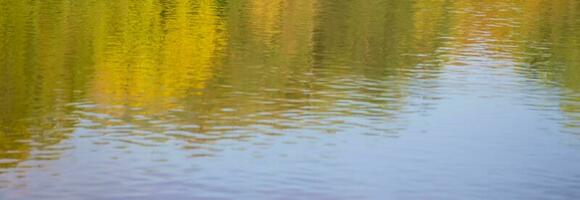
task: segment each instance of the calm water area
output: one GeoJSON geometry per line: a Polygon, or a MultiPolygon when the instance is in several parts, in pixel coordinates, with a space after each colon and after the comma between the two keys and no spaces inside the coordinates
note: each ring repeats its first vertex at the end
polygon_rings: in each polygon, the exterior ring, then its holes
{"type": "Polygon", "coordinates": [[[444,200],[535,199],[580,200],[580,0],[102,0],[0,0],[0,200],[40,200],[249,199],[440,199],[444,200]]]}

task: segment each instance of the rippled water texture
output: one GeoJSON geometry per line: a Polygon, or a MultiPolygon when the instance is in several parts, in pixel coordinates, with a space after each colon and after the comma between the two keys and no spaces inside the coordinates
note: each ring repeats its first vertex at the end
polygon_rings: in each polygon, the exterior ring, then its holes
{"type": "Polygon", "coordinates": [[[0,200],[27,199],[59,200],[76,199],[102,200],[159,199],[576,199],[580,199],[580,0],[367,0],[347,1],[315,0],[44,0],[39,1],[0,0],[0,200]]]}

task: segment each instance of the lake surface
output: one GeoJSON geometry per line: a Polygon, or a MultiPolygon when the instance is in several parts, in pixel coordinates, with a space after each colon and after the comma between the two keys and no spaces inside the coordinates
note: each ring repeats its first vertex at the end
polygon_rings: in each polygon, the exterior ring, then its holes
{"type": "Polygon", "coordinates": [[[563,199],[580,199],[580,0],[370,0],[348,1],[298,0],[118,0],[46,0],[40,1],[0,0],[0,199],[86,199],[90,200],[171,199],[563,199]]]}

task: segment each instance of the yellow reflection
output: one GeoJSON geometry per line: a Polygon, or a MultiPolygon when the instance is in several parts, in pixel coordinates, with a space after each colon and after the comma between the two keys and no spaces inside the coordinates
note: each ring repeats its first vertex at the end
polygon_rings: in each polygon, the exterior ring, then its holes
{"type": "Polygon", "coordinates": [[[249,2],[251,11],[250,16],[250,21],[253,28],[254,33],[264,37],[262,40],[270,45],[275,36],[280,32],[281,15],[283,11],[282,8],[283,0],[271,0],[267,1],[259,0],[251,0],[249,2]]]}
{"type": "MultiPolygon", "coordinates": [[[[150,113],[158,113],[175,107],[174,101],[188,95],[200,94],[201,90],[206,87],[207,81],[213,76],[212,67],[218,52],[225,42],[224,22],[216,14],[215,1],[207,0],[196,1],[186,0],[178,0],[171,4],[160,5],[156,2],[128,2],[128,5],[119,4],[101,5],[103,10],[97,25],[95,59],[95,77],[93,87],[93,96],[98,104],[134,107],[139,107],[150,113]],[[116,13],[127,13],[121,15],[116,13]]],[[[116,115],[122,114],[124,109],[110,113],[116,115]]]]}

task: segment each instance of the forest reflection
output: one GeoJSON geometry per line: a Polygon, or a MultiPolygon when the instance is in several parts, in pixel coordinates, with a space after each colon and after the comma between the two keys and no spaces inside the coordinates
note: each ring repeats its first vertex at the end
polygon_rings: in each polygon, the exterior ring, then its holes
{"type": "Polygon", "coordinates": [[[144,138],[132,142],[147,144],[176,139],[192,143],[210,143],[223,139],[243,140],[255,133],[278,134],[287,129],[310,127],[331,132],[348,126],[335,118],[359,117],[377,123],[398,119],[412,94],[435,99],[436,82],[442,69],[448,65],[466,65],[482,53],[491,58],[517,64],[520,73],[544,84],[563,88],[561,110],[572,118],[568,126],[577,125],[580,120],[580,96],[576,95],[580,90],[580,35],[574,34],[580,26],[580,3],[573,0],[533,0],[527,1],[485,0],[442,1],[373,0],[351,1],[274,0],[224,1],[219,0],[81,1],[64,0],[42,1],[4,0],[1,6],[0,33],[0,136],[0,167],[11,168],[21,161],[39,159],[56,159],[58,155],[46,155],[33,159],[30,152],[53,146],[66,139],[78,128],[97,130],[102,134],[122,132],[144,138]],[[226,134],[235,130],[243,134],[226,134]],[[495,6],[481,6],[490,2],[495,6]]]}

